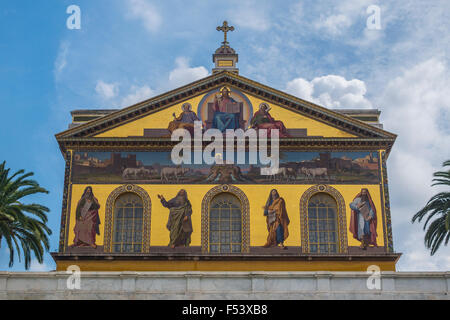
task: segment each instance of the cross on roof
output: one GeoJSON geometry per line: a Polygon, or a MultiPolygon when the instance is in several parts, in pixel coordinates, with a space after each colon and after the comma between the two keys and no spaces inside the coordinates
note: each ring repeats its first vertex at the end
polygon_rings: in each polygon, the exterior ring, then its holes
{"type": "Polygon", "coordinates": [[[234,30],[234,26],[228,26],[228,22],[226,21],[224,21],[222,26],[219,26],[215,29],[218,31],[220,31],[224,32],[224,41],[221,43],[224,45],[228,45],[229,43],[227,41],[227,32],[235,31],[234,30]]]}

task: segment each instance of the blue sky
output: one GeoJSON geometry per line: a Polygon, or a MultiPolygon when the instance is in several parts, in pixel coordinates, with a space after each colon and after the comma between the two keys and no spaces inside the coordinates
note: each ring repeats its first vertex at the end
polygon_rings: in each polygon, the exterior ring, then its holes
{"type": "MultiPolygon", "coordinates": [[[[0,131],[0,160],[5,160],[13,170],[24,169],[35,172],[35,177],[50,193],[29,200],[42,202],[50,208],[50,226],[53,230],[51,251],[57,250],[63,185],[64,163],[53,134],[66,129],[70,119],[70,110],[88,108],[120,108],[206,76],[212,71],[212,54],[224,37],[214,28],[226,20],[237,29],[229,35],[229,43],[239,54],[239,66],[241,75],[330,108],[379,108],[382,112],[381,118],[386,129],[399,135],[388,162],[395,249],[403,254],[398,265],[399,270],[450,270],[450,247],[442,247],[434,257],[430,257],[423,244],[423,233],[420,225],[410,223],[411,216],[439,189],[430,187],[432,175],[450,155],[450,94],[449,90],[450,2],[446,0],[377,1],[373,0],[263,1],[225,1],[76,0],[66,1],[3,0],[0,5],[0,105],[2,112],[0,131]],[[74,4],[81,8],[81,30],[70,30],[66,27],[67,7],[74,4]],[[366,10],[371,5],[380,6],[381,30],[368,30],[366,22],[370,14],[366,10]]],[[[7,265],[8,256],[4,244],[0,250],[0,270],[22,270],[22,265],[18,263],[11,269],[7,265]]],[[[53,270],[55,264],[48,253],[44,265],[33,264],[32,270],[53,270]]]]}

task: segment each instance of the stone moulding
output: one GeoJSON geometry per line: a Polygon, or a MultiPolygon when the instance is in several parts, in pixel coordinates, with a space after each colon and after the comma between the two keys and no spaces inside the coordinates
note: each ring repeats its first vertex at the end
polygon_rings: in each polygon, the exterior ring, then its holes
{"type": "MultiPolygon", "coordinates": [[[[68,149],[79,151],[84,151],[91,150],[98,151],[114,149],[119,150],[128,150],[139,151],[151,149],[155,151],[162,150],[170,150],[178,143],[165,138],[154,138],[136,137],[134,138],[62,138],[58,140],[61,151],[64,152],[68,149]]],[[[317,150],[331,149],[336,150],[363,150],[386,149],[389,151],[394,141],[393,139],[375,138],[371,139],[359,138],[283,138],[279,140],[279,148],[285,150],[291,149],[301,151],[303,150],[307,151],[312,149],[317,150]]],[[[203,142],[204,147],[211,142],[203,142]]]]}
{"type": "Polygon", "coordinates": [[[381,299],[397,300],[404,299],[434,299],[449,300],[450,272],[380,272],[379,288],[369,289],[367,285],[369,275],[365,272],[81,272],[80,289],[72,290],[67,288],[68,272],[0,272],[0,299],[90,299],[94,300],[109,299],[229,299],[339,299],[370,300],[381,299]]]}
{"type": "Polygon", "coordinates": [[[394,252],[393,238],[392,231],[392,226],[390,206],[389,190],[388,185],[387,166],[386,162],[387,158],[387,154],[383,150],[382,155],[381,162],[383,174],[383,182],[384,206],[386,228],[387,248],[388,252],[394,252]]]}
{"type": "Polygon", "coordinates": [[[72,160],[73,151],[66,151],[65,156],[65,171],[64,180],[63,199],[62,203],[61,226],[60,232],[59,251],[64,252],[68,245],[68,232],[67,227],[69,223],[68,222],[70,215],[71,190],[72,183],[71,185],[72,177],[72,160]]]}

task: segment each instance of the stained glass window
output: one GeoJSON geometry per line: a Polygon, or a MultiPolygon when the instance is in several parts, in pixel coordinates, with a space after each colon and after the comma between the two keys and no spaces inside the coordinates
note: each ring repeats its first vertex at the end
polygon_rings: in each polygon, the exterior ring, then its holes
{"type": "Polygon", "coordinates": [[[337,203],[331,196],[325,193],[318,193],[310,198],[308,205],[308,231],[310,252],[315,253],[338,253],[338,235],[337,212],[337,203]]]}
{"type": "Polygon", "coordinates": [[[210,252],[215,253],[236,253],[242,251],[242,212],[239,199],[230,193],[222,193],[213,198],[210,206],[209,245],[210,252]]]}
{"type": "Polygon", "coordinates": [[[142,252],[143,246],[143,203],[141,198],[135,193],[125,193],[117,198],[114,208],[113,229],[112,246],[113,252],[124,253],[135,253],[142,252]]]}

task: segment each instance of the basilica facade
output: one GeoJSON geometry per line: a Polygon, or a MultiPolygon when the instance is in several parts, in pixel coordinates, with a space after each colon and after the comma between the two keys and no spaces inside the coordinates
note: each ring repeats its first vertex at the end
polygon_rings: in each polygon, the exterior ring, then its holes
{"type": "MultiPolygon", "coordinates": [[[[400,254],[395,252],[393,244],[386,163],[397,135],[381,129],[378,110],[328,109],[241,76],[237,67],[238,55],[226,39],[213,55],[214,67],[210,76],[123,109],[99,110],[73,110],[69,129],[55,135],[66,164],[59,249],[52,253],[60,272],[75,264],[85,271],[366,271],[369,266],[376,265],[383,271],[393,271],[400,254]],[[204,139],[208,132],[225,136],[229,132],[256,133],[256,149],[250,148],[250,138],[240,150],[238,139],[232,143],[233,157],[224,145],[222,152],[212,152],[214,163],[203,161],[213,139],[204,139]],[[262,132],[266,134],[269,152],[278,136],[278,168],[264,172],[269,164],[260,159],[262,132]],[[174,163],[173,151],[181,143],[172,137],[179,131],[188,133],[193,152],[182,152],[188,161],[174,163]],[[239,148],[243,161],[236,161],[239,148]]],[[[225,33],[231,31],[225,23],[221,30],[225,33]]]]}

